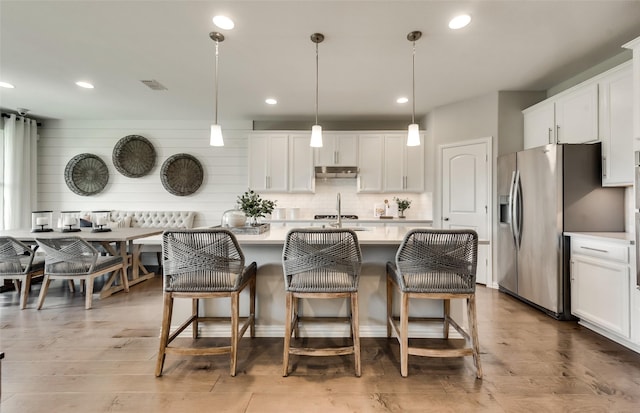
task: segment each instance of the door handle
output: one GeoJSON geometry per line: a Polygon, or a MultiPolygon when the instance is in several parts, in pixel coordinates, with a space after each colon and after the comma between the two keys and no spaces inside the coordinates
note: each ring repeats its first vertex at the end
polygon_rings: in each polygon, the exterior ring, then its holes
{"type": "Polygon", "coordinates": [[[552,128],[548,128],[548,143],[550,144],[554,143],[552,141],[552,132],[553,132],[552,128]]]}
{"type": "Polygon", "coordinates": [[[606,156],[603,156],[602,159],[602,175],[605,179],[607,176],[606,160],[606,156]]]}
{"type": "Polygon", "coordinates": [[[449,221],[449,219],[450,218],[446,217],[442,219],[445,221],[449,221]]]}

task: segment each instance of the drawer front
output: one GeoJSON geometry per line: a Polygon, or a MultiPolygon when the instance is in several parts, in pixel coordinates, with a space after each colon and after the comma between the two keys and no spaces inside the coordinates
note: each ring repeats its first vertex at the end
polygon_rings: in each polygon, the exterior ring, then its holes
{"type": "Polygon", "coordinates": [[[611,243],[601,242],[572,237],[571,244],[571,248],[572,254],[578,254],[603,259],[620,262],[625,264],[629,262],[629,248],[625,245],[618,245],[611,243]]]}

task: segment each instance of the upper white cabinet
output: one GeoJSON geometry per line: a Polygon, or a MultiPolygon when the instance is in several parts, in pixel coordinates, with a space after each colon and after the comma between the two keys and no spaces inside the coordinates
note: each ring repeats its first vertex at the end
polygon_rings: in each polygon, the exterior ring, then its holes
{"type": "Polygon", "coordinates": [[[382,183],[383,181],[382,177],[383,175],[382,168],[384,157],[384,135],[374,134],[367,134],[358,136],[360,150],[358,152],[358,161],[357,165],[359,169],[357,180],[357,192],[370,192],[377,193],[382,192],[383,187],[382,183]]]}
{"type": "Polygon", "coordinates": [[[248,172],[249,188],[259,192],[288,192],[288,162],[289,158],[288,153],[288,136],[285,134],[253,134],[249,136],[248,149],[248,160],[249,168],[248,172]]]}
{"type": "Polygon", "coordinates": [[[555,103],[550,100],[546,100],[524,111],[524,149],[537,147],[553,143],[555,143],[555,103]]]}
{"type": "Polygon", "coordinates": [[[582,143],[598,141],[598,84],[594,83],[581,86],[558,96],[555,102],[556,126],[556,143],[582,143]]]}
{"type": "Polygon", "coordinates": [[[633,185],[634,178],[633,139],[633,80],[632,65],[630,61],[605,73],[599,80],[600,95],[599,100],[599,133],[602,144],[602,180],[603,186],[618,186],[633,185]]]}
{"type": "Polygon", "coordinates": [[[356,134],[334,134],[325,132],[323,135],[323,147],[315,149],[315,165],[320,166],[356,166],[358,154],[358,139],[356,134]]]}
{"type": "Polygon", "coordinates": [[[313,148],[310,147],[309,142],[310,139],[308,134],[289,135],[289,163],[291,172],[289,175],[289,192],[296,192],[311,193],[315,192],[315,180],[313,164],[313,148]]]}
{"type": "MultiPolygon", "coordinates": [[[[402,135],[386,135],[384,138],[384,162],[383,189],[387,192],[424,192],[424,146],[406,146],[406,137],[403,133],[402,135]]],[[[424,135],[420,138],[424,143],[424,135]]]]}
{"type": "Polygon", "coordinates": [[[524,148],[526,149],[553,143],[585,143],[598,141],[598,82],[593,82],[579,85],[524,110],[524,148]]]}

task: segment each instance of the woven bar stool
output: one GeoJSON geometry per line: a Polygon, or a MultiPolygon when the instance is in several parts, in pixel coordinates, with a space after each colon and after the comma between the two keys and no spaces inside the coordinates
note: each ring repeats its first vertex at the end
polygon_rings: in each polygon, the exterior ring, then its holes
{"type": "Polygon", "coordinates": [[[28,246],[17,240],[11,237],[0,237],[0,281],[9,280],[13,280],[16,290],[20,295],[20,308],[24,309],[26,306],[32,278],[44,274],[44,259],[35,255],[35,251],[28,246]]]}
{"type": "Polygon", "coordinates": [[[387,334],[390,338],[393,329],[400,344],[401,374],[405,378],[408,374],[408,356],[451,357],[473,356],[477,378],[482,378],[482,373],[479,352],[475,296],[475,284],[476,278],[478,237],[476,232],[471,230],[454,230],[416,229],[408,232],[397,252],[395,263],[387,262],[387,334]],[[408,346],[409,298],[442,300],[444,308],[443,323],[443,336],[447,340],[450,324],[464,337],[466,344],[465,348],[438,349],[408,346]],[[466,299],[469,328],[468,333],[450,317],[450,299],[466,299]],[[399,320],[392,316],[394,285],[400,292],[401,302],[399,320]]]}
{"type": "Polygon", "coordinates": [[[101,256],[99,251],[86,241],[78,237],[63,237],[65,238],[41,239],[35,240],[45,253],[45,270],[44,277],[38,300],[37,310],[42,308],[51,280],[56,279],[65,279],[70,281],[79,280],[85,284],[85,309],[90,309],[92,305],[94,279],[108,273],[120,273],[122,283],[125,291],[129,292],[128,280],[123,271],[123,258],[119,256],[101,256]]]}
{"type": "Polygon", "coordinates": [[[172,230],[163,232],[163,262],[164,294],[163,317],[159,350],[155,375],[161,377],[166,354],[197,355],[207,355],[230,354],[230,376],[236,376],[238,342],[250,326],[250,337],[255,337],[255,320],[256,262],[245,267],[245,258],[235,237],[230,231],[223,229],[211,229],[193,230],[172,230]],[[191,324],[193,340],[198,338],[198,327],[200,322],[221,322],[231,323],[230,346],[212,347],[181,347],[168,345],[191,324]],[[199,300],[207,298],[231,298],[231,317],[204,317],[199,315],[199,300]],[[192,300],[192,315],[170,334],[171,322],[174,298],[186,298],[192,300]],[[248,285],[250,290],[250,314],[239,327],[239,295],[248,285]]]}
{"type": "MultiPolygon", "coordinates": [[[[286,296],[286,306],[283,369],[283,377],[289,374],[289,358],[291,354],[297,355],[316,356],[354,355],[355,363],[355,376],[361,376],[359,328],[358,319],[358,284],[362,261],[360,248],[355,231],[344,229],[293,229],[287,234],[283,251],[283,266],[286,296]],[[298,322],[312,321],[313,319],[300,317],[298,300],[302,298],[307,299],[323,299],[346,298],[350,300],[350,313],[347,318],[330,317],[334,320],[349,321],[352,339],[352,345],[344,347],[314,348],[292,347],[291,342],[292,334],[299,338],[298,322]]],[[[328,321],[325,316],[321,321],[328,321]]]]}

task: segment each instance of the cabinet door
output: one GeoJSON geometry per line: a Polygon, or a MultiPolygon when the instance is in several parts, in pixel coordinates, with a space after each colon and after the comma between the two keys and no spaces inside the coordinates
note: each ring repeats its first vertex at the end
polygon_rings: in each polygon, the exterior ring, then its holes
{"type": "Polygon", "coordinates": [[[249,176],[249,187],[255,191],[270,192],[287,192],[288,152],[287,135],[251,135],[249,138],[248,148],[249,176]]]}
{"type": "Polygon", "coordinates": [[[599,127],[602,144],[602,180],[603,186],[619,186],[632,185],[634,180],[633,137],[633,79],[630,65],[625,65],[623,69],[614,72],[600,81],[599,127]]]}
{"type": "Polygon", "coordinates": [[[268,163],[267,151],[268,145],[268,136],[249,135],[248,144],[248,187],[256,191],[263,191],[267,189],[268,163]]]}
{"type": "Polygon", "coordinates": [[[558,98],[555,103],[556,111],[556,139],[558,143],[582,143],[598,141],[598,83],[580,87],[574,91],[558,98]]]}
{"type": "Polygon", "coordinates": [[[300,192],[313,193],[315,190],[315,184],[313,164],[313,149],[309,145],[309,136],[305,135],[289,135],[289,158],[290,162],[289,187],[290,192],[300,192]]]}
{"type": "Polygon", "coordinates": [[[356,135],[337,135],[335,140],[336,152],[336,165],[343,166],[353,166],[357,165],[358,144],[358,140],[356,135]]]}
{"type": "Polygon", "coordinates": [[[405,137],[397,135],[389,135],[384,137],[384,148],[383,189],[387,192],[400,192],[404,191],[405,176],[405,162],[406,152],[405,137]]]}
{"type": "Polygon", "coordinates": [[[331,166],[335,165],[336,153],[336,136],[325,132],[323,135],[323,146],[319,148],[314,149],[315,157],[315,165],[320,166],[331,166]]]}
{"type": "Polygon", "coordinates": [[[269,167],[268,168],[269,172],[267,178],[267,186],[266,191],[273,192],[286,192],[288,188],[288,139],[286,135],[269,136],[268,148],[266,153],[268,158],[269,167]]]}
{"type": "Polygon", "coordinates": [[[553,101],[547,101],[538,104],[534,107],[523,112],[524,118],[524,149],[547,145],[555,142],[555,107],[553,101]]]}
{"type": "Polygon", "coordinates": [[[571,305],[572,313],[580,318],[628,338],[630,330],[629,281],[629,269],[626,265],[580,256],[571,256],[571,305]]]}
{"type": "Polygon", "coordinates": [[[405,150],[406,154],[405,159],[405,165],[404,192],[424,192],[425,173],[424,168],[425,141],[423,136],[421,136],[422,145],[411,147],[405,146],[405,150]]]}
{"type": "Polygon", "coordinates": [[[360,135],[358,138],[360,150],[358,152],[358,166],[359,168],[357,190],[359,192],[367,192],[378,193],[382,191],[383,149],[384,151],[384,137],[381,135],[360,135]]]}

